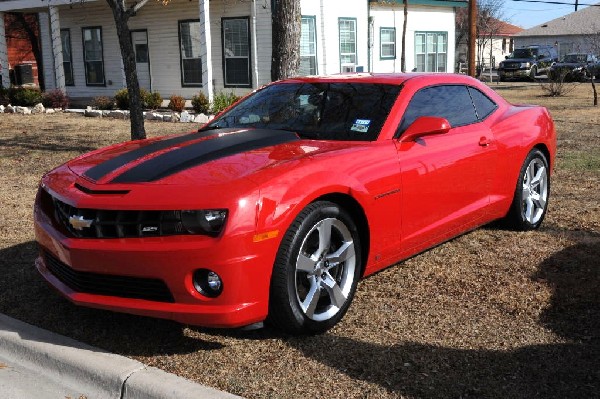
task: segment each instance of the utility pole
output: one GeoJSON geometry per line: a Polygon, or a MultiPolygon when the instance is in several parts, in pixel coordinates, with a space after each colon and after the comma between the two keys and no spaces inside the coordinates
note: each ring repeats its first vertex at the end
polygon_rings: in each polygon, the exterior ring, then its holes
{"type": "Polygon", "coordinates": [[[477,4],[476,0],[469,0],[469,13],[468,17],[469,27],[468,54],[468,75],[472,77],[476,77],[476,70],[475,66],[476,56],[476,38],[477,4]]]}
{"type": "Polygon", "coordinates": [[[579,10],[578,9],[578,0],[575,0],[575,11],[579,10]]]}

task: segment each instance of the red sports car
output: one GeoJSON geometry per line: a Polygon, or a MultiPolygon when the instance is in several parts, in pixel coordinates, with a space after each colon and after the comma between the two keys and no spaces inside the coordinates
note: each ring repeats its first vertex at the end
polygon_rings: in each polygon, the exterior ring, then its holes
{"type": "Polygon", "coordinates": [[[194,133],[123,143],[80,156],[43,176],[35,204],[35,233],[41,249],[35,265],[47,281],[75,304],[163,318],[201,326],[238,327],[267,322],[290,333],[319,333],[335,325],[349,308],[359,279],[478,226],[503,218],[516,229],[537,229],[545,217],[556,148],[555,127],[544,107],[509,104],[488,87],[469,77],[449,74],[362,74],[292,79],[273,83],[251,94],[194,133]]]}

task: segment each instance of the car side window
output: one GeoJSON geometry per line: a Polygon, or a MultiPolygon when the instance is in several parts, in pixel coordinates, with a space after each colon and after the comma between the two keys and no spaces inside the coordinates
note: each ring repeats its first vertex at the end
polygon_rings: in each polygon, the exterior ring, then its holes
{"type": "Polygon", "coordinates": [[[433,116],[446,118],[452,127],[467,125],[478,121],[477,115],[469,94],[467,87],[463,85],[442,85],[438,86],[433,86],[422,89],[415,94],[411,100],[404,114],[396,135],[397,137],[406,130],[418,117],[425,116],[433,116]]]}
{"type": "Polygon", "coordinates": [[[497,108],[497,104],[495,103],[479,90],[469,86],[468,90],[476,110],[477,115],[479,120],[483,120],[493,112],[497,108]]]}

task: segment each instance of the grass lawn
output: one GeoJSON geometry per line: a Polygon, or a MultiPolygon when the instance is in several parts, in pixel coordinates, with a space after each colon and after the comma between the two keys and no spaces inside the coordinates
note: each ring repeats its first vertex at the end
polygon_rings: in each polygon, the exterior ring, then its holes
{"type": "MultiPolygon", "coordinates": [[[[533,103],[547,106],[556,122],[559,142],[558,159],[552,182],[549,212],[541,230],[524,233],[508,231],[491,226],[479,229],[363,280],[350,309],[342,322],[327,334],[310,337],[290,337],[268,329],[249,332],[200,329],[167,321],[76,307],[53,291],[34,270],[33,262],[37,251],[32,230],[32,205],[40,176],[49,169],[84,152],[129,138],[129,122],[61,114],[28,116],[0,114],[0,312],[182,376],[198,382],[250,398],[518,398],[600,398],[600,107],[592,107],[591,84],[579,84],[566,98],[543,97],[539,85],[522,83],[495,84],[491,86],[513,103],[533,103]]],[[[146,122],[149,137],[191,130],[194,125],[146,122]]]]}

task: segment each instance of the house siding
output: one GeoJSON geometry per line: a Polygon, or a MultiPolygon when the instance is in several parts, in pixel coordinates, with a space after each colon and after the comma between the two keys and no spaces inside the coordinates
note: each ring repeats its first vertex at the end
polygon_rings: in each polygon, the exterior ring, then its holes
{"type": "Polygon", "coordinates": [[[339,28],[339,18],[356,19],[357,53],[357,67],[362,67],[366,73],[368,66],[368,5],[366,1],[361,2],[342,0],[301,0],[301,15],[315,17],[317,37],[317,74],[322,75],[341,73],[340,57],[339,28]]]}
{"type": "MultiPolygon", "coordinates": [[[[401,72],[401,48],[404,17],[402,5],[394,6],[385,6],[372,4],[370,15],[373,21],[372,38],[373,43],[371,60],[372,64],[371,71],[386,73],[401,72]],[[379,32],[382,27],[394,27],[396,31],[396,57],[392,59],[380,59],[380,39],[379,32]]],[[[453,72],[455,63],[455,14],[453,8],[447,8],[424,6],[409,6],[406,36],[406,71],[410,72],[416,67],[415,56],[415,32],[447,32],[447,59],[446,72],[453,72]]]]}
{"type": "MultiPolygon", "coordinates": [[[[95,2],[60,8],[60,25],[62,29],[70,29],[71,33],[74,85],[66,88],[69,96],[76,97],[112,96],[118,90],[126,86],[117,35],[111,11],[104,3],[95,2]],[[86,86],[83,56],[82,27],[101,26],[102,30],[105,82],[104,86],[86,86]]],[[[146,30],[148,35],[148,46],[150,58],[150,71],[153,91],[160,92],[164,99],[175,93],[190,98],[203,89],[199,87],[182,87],[181,76],[178,22],[184,20],[199,19],[199,6],[197,2],[174,2],[167,6],[154,2],[148,2],[129,22],[130,30],[146,30]]],[[[213,81],[216,92],[224,90],[224,79],[222,69],[221,19],[227,17],[251,17],[252,2],[211,2],[210,14],[212,38],[212,61],[214,70],[213,81]]],[[[258,87],[270,82],[271,52],[271,24],[270,9],[256,7],[258,51],[258,79],[252,74],[253,87],[258,87]]],[[[44,61],[49,65],[53,65],[48,18],[47,13],[41,13],[41,25],[44,61]]],[[[54,79],[51,68],[46,68],[48,87],[55,88],[54,79]]],[[[250,89],[227,89],[239,95],[247,93],[250,89]]]]}

